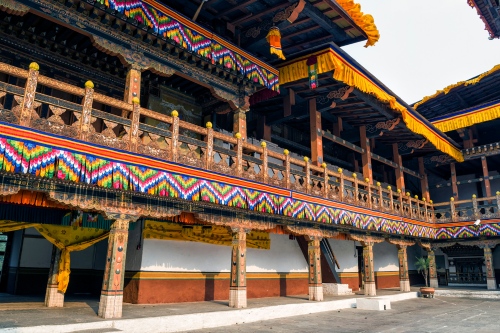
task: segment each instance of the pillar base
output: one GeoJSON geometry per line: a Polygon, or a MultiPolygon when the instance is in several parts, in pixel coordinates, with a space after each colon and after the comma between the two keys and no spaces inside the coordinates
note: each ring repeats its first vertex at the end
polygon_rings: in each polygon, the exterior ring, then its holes
{"type": "Polygon", "coordinates": [[[376,286],[375,282],[365,282],[364,289],[364,294],[368,296],[376,296],[376,286]]]}
{"type": "Polygon", "coordinates": [[[122,316],[123,295],[101,295],[100,300],[98,312],[99,317],[107,319],[112,318],[121,318],[122,316]]]}
{"type": "Polygon", "coordinates": [[[229,307],[240,308],[246,308],[247,306],[247,292],[246,287],[241,287],[239,288],[230,288],[229,301],[229,307]]]}
{"type": "Polygon", "coordinates": [[[487,281],[487,289],[490,290],[496,290],[497,288],[496,283],[496,279],[494,278],[488,278],[487,281]]]}
{"type": "Polygon", "coordinates": [[[64,305],[64,293],[58,291],[57,285],[54,286],[50,285],[52,286],[47,286],[46,290],[45,301],[45,306],[48,307],[63,307],[64,305]]]}
{"type": "Polygon", "coordinates": [[[323,286],[309,286],[309,300],[312,301],[323,301],[323,286]]]}
{"type": "Polygon", "coordinates": [[[429,283],[431,288],[438,288],[439,286],[438,279],[436,278],[432,278],[430,279],[430,283],[429,283]]]}
{"type": "Polygon", "coordinates": [[[409,292],[410,290],[410,284],[409,280],[400,280],[400,291],[405,292],[409,292]]]}

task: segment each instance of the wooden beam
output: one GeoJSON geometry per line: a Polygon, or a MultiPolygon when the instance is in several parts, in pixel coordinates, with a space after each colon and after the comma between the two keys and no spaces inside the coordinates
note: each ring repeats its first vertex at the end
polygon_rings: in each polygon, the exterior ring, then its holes
{"type": "Polygon", "coordinates": [[[489,177],[489,173],[487,163],[486,156],[482,156],[481,159],[482,169],[483,173],[484,185],[485,185],[486,197],[491,197],[491,190],[489,177]]]}
{"type": "Polygon", "coordinates": [[[399,155],[398,146],[397,142],[392,144],[393,154],[393,160],[398,166],[399,167],[395,168],[396,184],[398,190],[399,188],[403,194],[405,191],[405,187],[404,174],[402,168],[402,159],[400,153],[399,155]]]}
{"type": "Polygon", "coordinates": [[[333,134],[338,137],[340,137],[342,132],[343,128],[342,118],[341,117],[337,117],[337,121],[334,123],[333,128],[333,134]]]}
{"type": "Polygon", "coordinates": [[[226,15],[231,12],[232,12],[241,8],[243,8],[259,0],[247,0],[249,1],[245,1],[235,6],[231,5],[227,6],[230,7],[226,10],[222,12],[217,15],[217,18],[220,18],[226,15]]]}
{"type": "Polygon", "coordinates": [[[310,131],[311,151],[311,162],[319,167],[323,162],[323,144],[322,140],[321,119],[321,113],[317,111],[316,106],[316,99],[310,99],[309,102],[310,131]]]}
{"type": "Polygon", "coordinates": [[[277,12],[281,9],[290,5],[290,3],[285,3],[278,5],[272,7],[257,14],[252,14],[249,16],[243,17],[234,21],[229,23],[236,25],[240,25],[250,20],[254,20],[260,18],[260,17],[268,14],[273,12],[277,12]]]}
{"type": "Polygon", "coordinates": [[[454,200],[458,200],[459,196],[458,194],[457,177],[456,172],[455,163],[451,163],[450,166],[451,175],[452,191],[452,196],[456,199],[454,200]]]}
{"type": "Polygon", "coordinates": [[[419,157],[418,160],[419,168],[419,172],[422,177],[420,181],[422,194],[422,198],[425,198],[428,202],[430,199],[429,187],[428,182],[428,178],[426,172],[425,173],[424,161],[423,157],[419,157]]]}
{"type": "Polygon", "coordinates": [[[372,183],[373,179],[372,169],[371,156],[371,148],[369,142],[369,140],[366,135],[366,126],[361,126],[359,127],[360,137],[360,144],[361,148],[365,151],[362,154],[362,163],[363,175],[364,179],[369,179],[369,183],[372,183]]]}
{"type": "MultiPolygon", "coordinates": [[[[336,43],[341,42],[350,38],[344,30],[334,23],[318,9],[311,4],[312,3],[307,2],[304,7],[303,12],[319,25],[321,27],[325,30],[332,36],[333,36],[336,43]]],[[[296,0],[289,0],[289,2],[293,2],[296,0]]]]}

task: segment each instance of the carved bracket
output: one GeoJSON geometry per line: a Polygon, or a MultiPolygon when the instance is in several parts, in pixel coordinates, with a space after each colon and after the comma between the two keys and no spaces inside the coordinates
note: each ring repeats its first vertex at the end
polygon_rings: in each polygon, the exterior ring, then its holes
{"type": "Polygon", "coordinates": [[[316,237],[321,238],[332,238],[338,236],[339,233],[335,231],[318,229],[314,228],[297,226],[285,226],[285,230],[289,232],[294,235],[306,236],[312,239],[312,238],[316,237]]]}

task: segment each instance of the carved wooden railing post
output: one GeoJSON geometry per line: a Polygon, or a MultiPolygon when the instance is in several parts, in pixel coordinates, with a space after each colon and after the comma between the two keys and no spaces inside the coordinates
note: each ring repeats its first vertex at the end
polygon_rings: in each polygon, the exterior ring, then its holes
{"type": "Polygon", "coordinates": [[[323,162],[321,165],[323,169],[323,173],[324,181],[323,196],[324,198],[328,198],[329,192],[329,183],[328,185],[329,178],[327,168],[327,164],[323,162]]]}
{"type": "Polygon", "coordinates": [[[32,62],[29,66],[28,76],[26,82],[24,94],[22,102],[20,106],[19,119],[19,124],[22,126],[30,126],[32,114],[34,110],[35,98],[36,91],[39,72],[39,66],[36,62],[32,62]]]}
{"type": "Polygon", "coordinates": [[[421,212],[422,208],[421,209],[420,204],[418,199],[418,195],[415,195],[414,198],[415,198],[416,210],[416,216],[414,217],[419,218],[421,216],[421,212]]]}
{"type": "Polygon", "coordinates": [[[171,153],[172,161],[177,162],[178,158],[179,133],[179,121],[178,112],[175,110],[171,112],[172,120],[172,127],[171,134],[172,132],[171,149],[171,153]]]}
{"type": "Polygon", "coordinates": [[[237,176],[241,177],[243,173],[243,156],[242,158],[243,152],[243,141],[242,136],[239,132],[235,134],[235,138],[237,139],[236,152],[237,150],[236,167],[236,172],[237,176]]]}
{"type": "Polygon", "coordinates": [[[400,205],[399,212],[401,216],[404,214],[403,198],[403,194],[401,189],[397,189],[399,203],[400,205]]]}
{"type": "Polygon", "coordinates": [[[450,204],[451,220],[452,222],[456,221],[456,211],[454,202],[455,198],[453,197],[451,197],[450,200],[450,204]]]}
{"type": "Polygon", "coordinates": [[[384,207],[383,194],[383,193],[380,181],[379,183],[378,181],[377,183],[379,198],[379,209],[382,211],[384,207]]]}
{"type": "Polygon", "coordinates": [[[500,191],[497,191],[496,194],[497,211],[497,217],[500,217],[500,191]]]}
{"type": "Polygon", "coordinates": [[[358,203],[359,199],[359,192],[357,174],[355,173],[353,173],[352,176],[354,179],[354,202],[357,203],[358,203]]]}
{"type": "Polygon", "coordinates": [[[472,195],[473,213],[473,218],[476,219],[480,218],[479,210],[478,208],[477,197],[474,193],[474,195],[472,195]]]}
{"type": "Polygon", "coordinates": [[[428,207],[428,205],[426,201],[426,200],[425,196],[424,198],[422,198],[423,203],[424,201],[424,215],[425,213],[424,220],[428,222],[429,222],[428,207]]]}
{"type": "Polygon", "coordinates": [[[310,169],[310,165],[309,158],[308,157],[304,157],[305,164],[304,171],[306,175],[305,180],[305,188],[307,194],[311,193],[311,184],[310,169]]]}
{"type": "Polygon", "coordinates": [[[261,169],[262,175],[262,181],[267,184],[269,176],[268,171],[268,154],[267,145],[265,141],[264,140],[261,144],[262,149],[263,149],[261,158],[262,160],[262,171],[261,169]]]}
{"type": "Polygon", "coordinates": [[[339,192],[340,190],[339,197],[340,201],[344,201],[344,179],[343,170],[342,168],[338,168],[339,176],[339,192]]]}
{"type": "Polygon", "coordinates": [[[390,185],[386,188],[389,190],[390,208],[390,210],[393,214],[394,212],[394,204],[392,188],[390,185]]]}
{"type": "Polygon", "coordinates": [[[410,214],[409,215],[410,217],[414,217],[414,215],[412,207],[412,203],[411,199],[410,192],[406,192],[407,200],[408,200],[409,212],[410,214]]]}
{"type": "Polygon", "coordinates": [[[79,135],[79,139],[84,141],[88,141],[88,136],[90,132],[91,120],[92,116],[91,116],[93,104],[94,85],[92,81],[88,80],[85,84],[85,94],[82,101],[82,113],[80,118],[79,135]]]}
{"type": "Polygon", "coordinates": [[[205,159],[205,167],[208,171],[212,169],[213,161],[213,148],[214,136],[213,132],[212,123],[207,121],[206,125],[207,133],[205,140],[207,145],[205,159]]]}
{"type": "Polygon", "coordinates": [[[131,152],[137,152],[138,143],[139,139],[139,130],[140,108],[140,102],[138,97],[134,97],[132,100],[133,106],[131,125],[129,136],[130,147],[129,148],[131,152]]]}
{"type": "Polygon", "coordinates": [[[367,197],[368,203],[368,207],[371,208],[372,208],[372,185],[370,179],[371,178],[366,178],[365,181],[368,185],[366,186],[368,193],[368,199],[367,197]]]}
{"type": "Polygon", "coordinates": [[[285,156],[285,185],[287,189],[290,189],[291,185],[290,174],[290,159],[289,152],[286,148],[283,152],[283,153],[285,156]]]}

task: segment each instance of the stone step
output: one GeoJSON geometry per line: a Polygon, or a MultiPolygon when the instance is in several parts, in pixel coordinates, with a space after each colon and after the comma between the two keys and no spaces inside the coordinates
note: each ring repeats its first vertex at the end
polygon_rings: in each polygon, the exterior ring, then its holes
{"type": "Polygon", "coordinates": [[[352,293],[352,289],[346,284],[328,283],[323,283],[323,291],[325,295],[339,296],[350,295],[354,295],[354,293],[352,293]]]}

